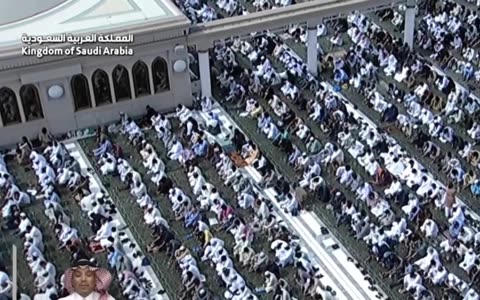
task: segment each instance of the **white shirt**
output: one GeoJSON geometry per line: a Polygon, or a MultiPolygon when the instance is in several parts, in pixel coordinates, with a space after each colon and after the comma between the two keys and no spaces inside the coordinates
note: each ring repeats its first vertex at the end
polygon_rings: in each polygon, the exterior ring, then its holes
{"type": "Polygon", "coordinates": [[[11,282],[9,277],[7,273],[0,271],[0,285],[4,285],[3,284],[11,282]]]}
{"type": "MultiPolygon", "coordinates": [[[[99,300],[100,298],[100,294],[94,291],[95,292],[93,292],[85,298],[81,297],[79,294],[75,293],[63,298],[58,299],[61,300],[99,300]]],[[[107,299],[108,300],[114,300],[116,299],[109,295],[107,299]]]]}

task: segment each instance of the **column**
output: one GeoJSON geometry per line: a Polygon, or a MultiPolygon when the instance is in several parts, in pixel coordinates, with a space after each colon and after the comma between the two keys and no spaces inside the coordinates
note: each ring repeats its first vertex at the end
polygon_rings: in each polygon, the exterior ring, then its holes
{"type": "Polygon", "coordinates": [[[202,96],[209,97],[213,96],[212,95],[211,86],[210,65],[209,58],[209,54],[208,50],[203,50],[198,52],[199,69],[200,73],[201,88],[201,92],[202,96]]]}
{"type": "Polygon", "coordinates": [[[155,87],[154,83],[153,76],[155,76],[153,72],[152,71],[152,64],[155,59],[155,58],[147,64],[147,68],[149,73],[147,73],[153,75],[151,76],[147,76],[149,77],[150,93],[152,95],[156,94],[155,93],[155,87]]]}
{"type": "Polygon", "coordinates": [[[315,77],[317,74],[317,69],[318,71],[317,63],[318,65],[317,56],[317,26],[309,26],[308,28],[307,39],[307,63],[308,69],[315,77]]]}
{"type": "Polygon", "coordinates": [[[114,85],[113,76],[112,72],[114,71],[110,69],[108,75],[110,90],[111,95],[112,99],[112,103],[116,103],[117,101],[114,85]]]}
{"type": "Polygon", "coordinates": [[[92,79],[92,76],[93,72],[89,72],[85,74],[84,74],[87,79],[89,90],[91,101],[91,108],[93,108],[97,107],[94,91],[92,79]]]}
{"type": "Polygon", "coordinates": [[[411,50],[413,48],[414,42],[415,19],[416,4],[416,0],[407,0],[405,15],[404,40],[404,42],[408,44],[411,50]]]}
{"type": "Polygon", "coordinates": [[[21,87],[19,88],[15,88],[14,91],[16,98],[17,104],[19,111],[19,112],[21,119],[21,123],[23,123],[27,122],[26,117],[24,110],[23,103],[21,99],[21,95],[20,95],[19,91],[21,87]]]}
{"type": "Polygon", "coordinates": [[[128,67],[127,72],[128,70],[129,81],[131,93],[131,99],[133,99],[137,98],[135,90],[134,78],[133,77],[133,72],[132,67],[133,69],[133,64],[129,66],[128,67]]]}

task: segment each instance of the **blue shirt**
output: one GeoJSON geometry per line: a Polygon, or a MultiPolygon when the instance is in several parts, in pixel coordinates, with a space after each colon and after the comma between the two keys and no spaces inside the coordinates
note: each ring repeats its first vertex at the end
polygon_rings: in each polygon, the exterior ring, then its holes
{"type": "Polygon", "coordinates": [[[110,253],[108,256],[108,263],[111,268],[115,268],[118,261],[121,256],[120,252],[118,250],[114,250],[116,251],[110,253]]]}
{"type": "Polygon", "coordinates": [[[197,212],[191,213],[193,212],[188,212],[185,217],[185,227],[192,227],[196,224],[199,219],[199,213],[197,212]]]}

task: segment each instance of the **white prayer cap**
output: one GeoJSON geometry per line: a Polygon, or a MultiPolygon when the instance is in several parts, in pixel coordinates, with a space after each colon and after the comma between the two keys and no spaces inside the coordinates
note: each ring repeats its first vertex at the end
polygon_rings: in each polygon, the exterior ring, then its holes
{"type": "Polygon", "coordinates": [[[474,249],[473,248],[469,248],[468,251],[468,253],[474,253],[474,249]]]}
{"type": "Polygon", "coordinates": [[[458,278],[454,275],[455,274],[449,273],[447,277],[448,279],[448,281],[458,282],[457,281],[458,278]]]}
{"type": "Polygon", "coordinates": [[[307,155],[306,151],[305,153],[304,151],[302,154],[303,157],[306,157],[307,155]]]}
{"type": "Polygon", "coordinates": [[[185,248],[183,245],[178,249],[182,251],[186,249],[185,248]]]}
{"type": "Polygon", "coordinates": [[[20,212],[20,217],[25,218],[26,216],[26,215],[23,211],[21,214],[20,212]]]}
{"type": "Polygon", "coordinates": [[[32,151],[30,155],[30,159],[33,159],[38,155],[36,151],[32,151]]]}
{"type": "Polygon", "coordinates": [[[393,104],[389,103],[388,102],[387,108],[389,108],[393,107],[393,104]]]}

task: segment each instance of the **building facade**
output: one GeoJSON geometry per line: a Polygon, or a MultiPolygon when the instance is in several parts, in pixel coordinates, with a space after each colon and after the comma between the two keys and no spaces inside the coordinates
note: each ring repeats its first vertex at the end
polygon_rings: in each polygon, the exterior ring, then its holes
{"type": "MultiPolygon", "coordinates": [[[[171,3],[151,1],[153,5],[158,5],[160,13],[140,22],[121,21],[100,32],[124,34],[133,34],[134,41],[126,46],[133,50],[133,55],[105,56],[46,56],[39,58],[22,54],[20,39],[27,28],[20,28],[9,34],[17,40],[9,41],[9,36],[1,29],[13,24],[0,25],[0,38],[8,42],[3,45],[0,54],[0,145],[10,145],[18,142],[21,136],[35,137],[42,127],[47,127],[54,135],[107,123],[117,119],[120,112],[127,112],[131,115],[141,115],[145,110],[145,106],[149,105],[161,111],[169,110],[181,103],[186,104],[191,103],[191,85],[188,64],[187,41],[186,37],[190,23],[171,3]]],[[[102,4],[111,5],[112,1],[94,1],[96,9],[101,11],[94,16],[102,24],[102,9],[105,16],[112,16],[112,7],[102,8],[102,4]]],[[[133,8],[129,15],[139,14],[138,19],[145,18],[144,7],[134,6],[137,1],[130,0],[125,2],[133,8]]],[[[81,36],[82,32],[95,32],[89,27],[81,27],[74,33],[81,36]]],[[[56,28],[52,28],[51,32],[40,31],[36,34],[44,36],[57,33],[56,28]]],[[[82,49],[94,49],[98,44],[82,45],[82,49]]],[[[116,13],[127,18],[124,6],[122,11],[116,13]]],[[[56,16],[42,18],[49,22],[56,16]]],[[[92,10],[92,6],[86,5],[85,10],[92,10]]],[[[28,31],[28,35],[35,35],[34,31],[28,31]]],[[[116,45],[103,45],[108,48],[116,45]]],[[[66,48],[71,45],[61,45],[66,48]]]]}

